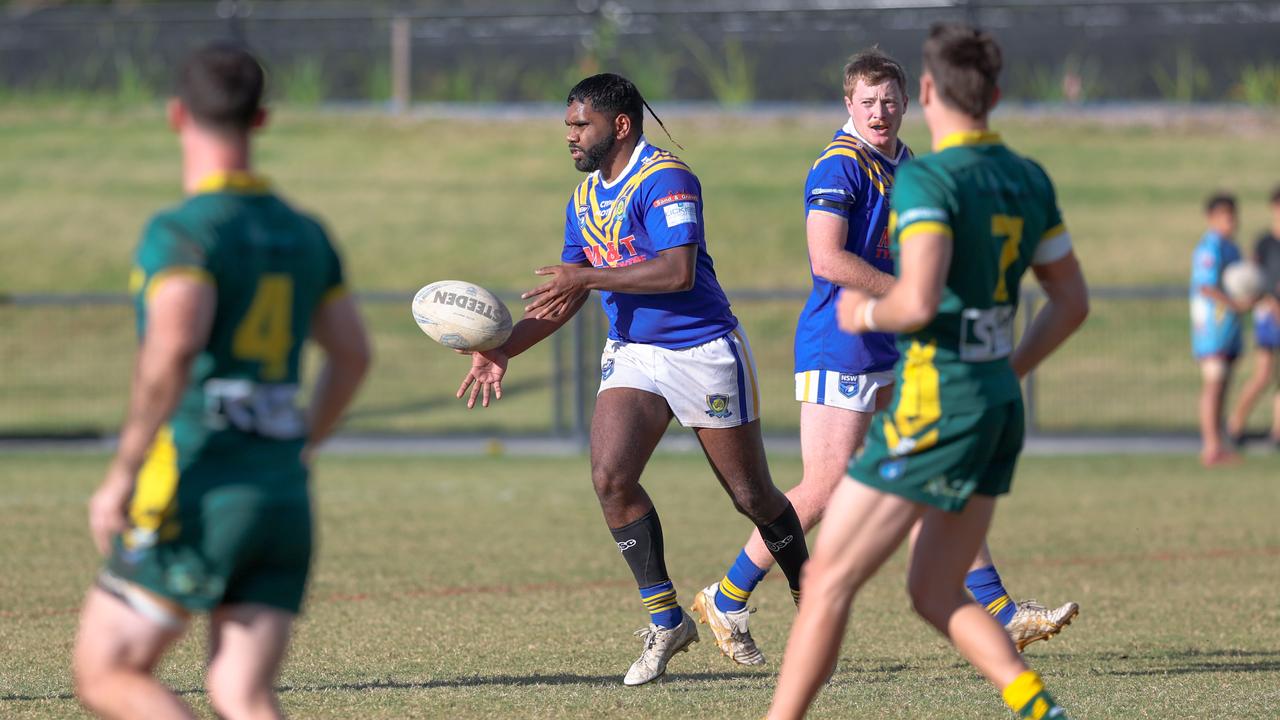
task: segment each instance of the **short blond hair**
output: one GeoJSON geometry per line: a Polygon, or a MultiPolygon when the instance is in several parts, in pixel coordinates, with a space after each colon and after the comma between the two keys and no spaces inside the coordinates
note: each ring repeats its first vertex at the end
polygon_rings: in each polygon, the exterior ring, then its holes
{"type": "Polygon", "coordinates": [[[850,56],[844,68],[844,92],[846,97],[851,97],[859,80],[870,86],[878,85],[890,80],[896,81],[903,95],[907,96],[906,74],[901,64],[875,46],[850,56]]]}

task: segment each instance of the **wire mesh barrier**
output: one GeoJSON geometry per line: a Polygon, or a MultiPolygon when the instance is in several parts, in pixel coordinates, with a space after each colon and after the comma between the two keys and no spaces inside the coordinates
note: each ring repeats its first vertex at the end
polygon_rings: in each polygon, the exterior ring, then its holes
{"type": "Polygon", "coordinates": [[[133,2],[104,5],[13,3],[0,18],[0,90],[106,92],[134,100],[166,93],[173,66],[196,44],[233,36],[248,41],[269,65],[278,94],[292,102],[351,101],[467,101],[558,100],[581,75],[606,69],[629,73],[652,100],[714,100],[729,104],[768,100],[827,100],[845,56],[874,43],[903,59],[914,75],[921,41],[931,22],[970,21],[998,32],[1006,57],[1005,98],[1033,101],[1086,101],[1102,99],[1237,100],[1261,104],[1280,103],[1280,59],[1273,41],[1280,28],[1280,1],[1250,0],[1226,3],[1197,0],[943,0],[683,0],[542,0],[531,2],[420,0],[416,2],[263,2],[223,0],[219,2],[133,2]]]}
{"type": "MultiPolygon", "coordinates": [[[[580,436],[586,433],[599,376],[599,354],[607,335],[599,304],[592,299],[570,325],[510,363],[502,400],[490,408],[469,410],[453,396],[468,364],[466,360],[423,337],[408,313],[410,293],[371,293],[362,298],[376,353],[374,369],[348,420],[347,432],[422,435],[537,435],[580,436]]],[[[1189,431],[1195,428],[1199,375],[1190,356],[1186,292],[1183,288],[1094,288],[1091,317],[1079,333],[1027,381],[1028,420],[1032,431],[1082,433],[1189,431]]],[[[135,344],[133,308],[122,295],[41,296],[12,296],[0,305],[0,436],[96,435],[113,433],[122,419],[135,344]]],[[[792,337],[804,291],[730,292],[735,311],[750,338],[758,367],[765,431],[790,435],[798,430],[798,411],[794,396],[792,337]]],[[[308,356],[307,368],[314,373],[317,358],[308,356]]],[[[1038,303],[1032,294],[1025,305],[1038,303]]]]}

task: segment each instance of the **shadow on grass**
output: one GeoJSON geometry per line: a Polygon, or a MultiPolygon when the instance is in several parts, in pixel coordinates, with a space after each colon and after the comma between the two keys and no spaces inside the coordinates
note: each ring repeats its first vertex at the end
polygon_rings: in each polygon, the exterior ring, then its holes
{"type": "MultiPolygon", "coordinates": [[[[403,689],[416,690],[450,688],[495,687],[569,686],[573,685],[594,686],[621,686],[621,674],[598,675],[556,674],[552,675],[505,675],[479,676],[412,682],[383,680],[325,685],[287,685],[276,688],[280,693],[301,692],[321,692],[337,690],[354,691],[385,689],[403,689]]],[[[657,682],[665,683],[718,681],[767,678],[768,674],[745,672],[710,672],[670,674],[657,682]]]]}
{"type": "MultiPolygon", "coordinates": [[[[357,682],[309,685],[282,685],[275,688],[279,694],[345,691],[392,690],[421,690],[480,687],[525,687],[548,686],[621,686],[621,676],[617,674],[591,676],[572,674],[549,675],[494,675],[419,681],[373,680],[357,682]]],[[[742,672],[709,672],[670,674],[658,682],[664,683],[721,681],[745,679],[762,679],[773,677],[767,673],[742,672]]],[[[0,696],[0,702],[55,700],[73,700],[76,696],[69,692],[41,695],[26,695],[12,694],[0,696]]],[[[174,689],[176,696],[205,695],[203,688],[174,689]]]]}
{"type": "Polygon", "coordinates": [[[1092,674],[1125,677],[1171,675],[1183,675],[1220,672],[1237,673],[1280,672],[1280,650],[1257,650],[1225,649],[1205,650],[1190,648],[1164,651],[1152,651],[1132,653],[1116,652],[1101,653],[1094,657],[1100,660],[1117,663],[1155,662],[1168,664],[1158,667],[1101,669],[1096,667],[1091,669],[1092,674]]]}
{"type": "MultiPolygon", "coordinates": [[[[1280,672],[1280,650],[1253,651],[1234,649],[1210,650],[1185,649],[1128,653],[1108,652],[1090,656],[1069,656],[1079,660],[1098,660],[1117,663],[1168,661],[1169,667],[1143,668],[1090,669],[1092,674],[1114,676],[1148,676],[1227,672],[1234,673],[1280,672]]],[[[582,675],[565,673],[549,675],[486,675],[423,681],[402,681],[383,679],[343,683],[304,685],[283,685],[276,688],[279,693],[354,692],[374,690],[425,690],[459,688],[560,686],[621,686],[620,675],[582,675]]],[[[899,681],[901,673],[922,669],[927,666],[864,658],[841,658],[835,681],[854,680],[860,683],[899,681]]],[[[766,672],[737,671],[733,672],[700,672],[671,674],[660,680],[662,684],[772,679],[776,675],[766,672]]],[[[13,702],[75,699],[73,692],[40,695],[0,694],[0,702],[13,702]]],[[[205,694],[204,688],[186,688],[173,691],[180,696],[205,694]]],[[[967,664],[956,661],[948,664],[955,668],[963,668],[967,664]]],[[[937,664],[929,664],[928,668],[937,669],[937,664]]]]}

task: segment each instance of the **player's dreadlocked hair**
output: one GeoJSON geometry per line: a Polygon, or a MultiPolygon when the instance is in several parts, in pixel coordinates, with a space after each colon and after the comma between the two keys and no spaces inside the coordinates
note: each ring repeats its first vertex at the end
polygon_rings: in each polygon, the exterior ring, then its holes
{"type": "Polygon", "coordinates": [[[995,105],[998,91],[997,80],[1002,68],[1002,53],[994,39],[987,33],[976,28],[960,24],[937,24],[932,27],[923,49],[923,67],[933,78],[935,86],[945,104],[974,118],[984,118],[995,105]]]}
{"type": "Polygon", "coordinates": [[[643,133],[643,113],[646,108],[671,141],[683,149],[672,137],[661,120],[647,103],[636,86],[625,77],[612,73],[601,73],[583,79],[570,90],[567,99],[567,104],[590,102],[591,108],[599,112],[616,116],[620,114],[628,116],[638,136],[643,133]]]}

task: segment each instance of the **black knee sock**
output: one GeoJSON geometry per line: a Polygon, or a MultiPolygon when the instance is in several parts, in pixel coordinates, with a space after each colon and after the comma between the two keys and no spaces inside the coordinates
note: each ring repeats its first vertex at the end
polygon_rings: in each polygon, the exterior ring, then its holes
{"type": "Polygon", "coordinates": [[[801,568],[808,558],[808,553],[803,528],[793,505],[788,501],[786,508],[779,516],[769,523],[757,526],[763,540],[787,579],[795,602],[799,603],[801,568]]]}
{"type": "Polygon", "coordinates": [[[619,528],[611,528],[611,532],[621,553],[631,569],[640,588],[645,588],[669,581],[665,563],[662,528],[655,508],[633,522],[619,528]]]}

